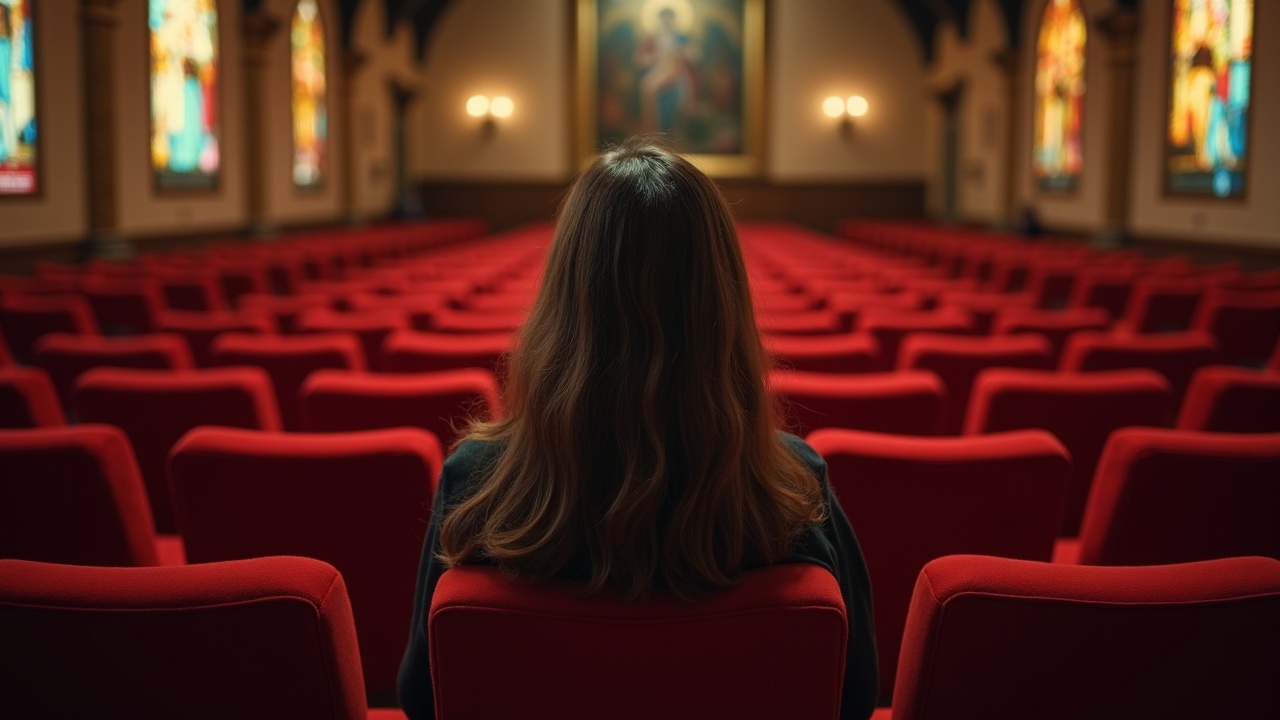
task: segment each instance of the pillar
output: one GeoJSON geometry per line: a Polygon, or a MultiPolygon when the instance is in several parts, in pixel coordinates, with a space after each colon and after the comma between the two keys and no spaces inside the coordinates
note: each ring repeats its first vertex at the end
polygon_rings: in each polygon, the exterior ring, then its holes
{"type": "Polygon", "coordinates": [[[1005,229],[1012,229],[1018,226],[1021,203],[1018,190],[1018,161],[1021,138],[1019,131],[1022,125],[1018,120],[1022,102],[1021,86],[1019,80],[1019,50],[1015,47],[1008,47],[997,52],[992,56],[992,60],[1000,71],[1006,82],[1005,155],[1005,181],[1002,201],[1003,219],[1002,224],[1005,229]]]}
{"type": "Polygon", "coordinates": [[[394,215],[397,219],[406,220],[421,218],[423,214],[422,204],[409,184],[407,175],[408,159],[407,130],[409,108],[419,93],[419,88],[405,84],[397,80],[391,80],[390,86],[393,102],[394,117],[393,156],[396,201],[394,215]]]}
{"type": "Polygon", "coordinates": [[[357,117],[356,88],[360,72],[367,62],[367,56],[351,48],[343,56],[343,75],[340,87],[340,105],[344,121],[341,127],[342,133],[339,139],[342,165],[345,178],[342,187],[342,205],[343,215],[348,225],[358,225],[361,221],[356,190],[359,185],[359,174],[361,169],[357,161],[356,152],[359,121],[357,117]]]}
{"type": "Polygon", "coordinates": [[[118,0],[81,0],[80,9],[84,70],[85,116],[94,120],[86,123],[86,160],[88,235],[79,251],[83,258],[124,258],[134,254],[134,247],[119,236],[118,220],[116,111],[115,106],[115,34],[118,0]]]}
{"type": "Polygon", "coordinates": [[[959,143],[959,112],[965,88],[964,80],[958,80],[948,88],[935,92],[934,97],[943,111],[942,172],[943,187],[942,222],[955,223],[958,219],[959,143]]]}
{"type": "Polygon", "coordinates": [[[1103,228],[1096,238],[1101,245],[1124,246],[1129,239],[1130,184],[1132,161],[1132,134],[1139,21],[1138,12],[1134,10],[1116,10],[1098,20],[1095,26],[1107,44],[1106,54],[1109,79],[1111,112],[1107,126],[1108,154],[1106,161],[1103,228]]]}
{"type": "Polygon", "coordinates": [[[246,127],[246,193],[247,227],[249,234],[264,237],[273,233],[266,215],[267,207],[268,166],[267,157],[268,98],[265,91],[268,54],[271,42],[282,28],[280,21],[262,9],[247,10],[243,18],[246,127]]]}

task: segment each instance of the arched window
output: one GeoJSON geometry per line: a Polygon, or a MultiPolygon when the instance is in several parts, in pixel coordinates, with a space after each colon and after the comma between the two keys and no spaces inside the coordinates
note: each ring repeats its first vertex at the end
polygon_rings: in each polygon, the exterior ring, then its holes
{"type": "Polygon", "coordinates": [[[1087,26],[1077,0],[1047,0],[1038,37],[1034,92],[1035,117],[1034,121],[1033,172],[1039,189],[1051,191],[1071,191],[1077,186],[1083,166],[1083,103],[1085,92],[1085,58],[1087,26]]]}
{"type": "Polygon", "coordinates": [[[211,189],[216,187],[221,166],[219,134],[219,46],[217,0],[149,0],[151,119],[151,153],[154,178],[157,189],[211,189]]]}
{"type": "Polygon", "coordinates": [[[32,10],[33,0],[0,0],[0,196],[23,196],[36,194],[39,189],[37,154],[37,115],[32,10]]]}
{"type": "Polygon", "coordinates": [[[291,59],[293,138],[293,180],[298,187],[309,188],[320,186],[325,174],[328,126],[327,122],[325,40],[322,22],[316,0],[299,0],[291,24],[291,59]]]}

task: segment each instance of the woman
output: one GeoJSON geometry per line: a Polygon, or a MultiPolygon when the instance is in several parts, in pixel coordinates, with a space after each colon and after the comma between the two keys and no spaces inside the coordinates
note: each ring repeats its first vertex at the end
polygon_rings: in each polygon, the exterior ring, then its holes
{"type": "Polygon", "coordinates": [[[540,292],[509,361],[505,419],[476,426],[445,463],[421,562],[411,637],[399,678],[400,702],[412,720],[433,716],[425,622],[435,585],[446,567],[462,563],[490,563],[527,582],[556,577],[580,578],[592,592],[610,588],[636,600],[657,589],[694,601],[738,583],[745,569],[781,562],[807,562],[825,566],[837,577],[847,606],[850,628],[842,716],[868,718],[877,686],[868,576],[854,534],[827,484],[825,463],[800,439],[776,432],[777,418],[764,386],[767,364],[755,323],[745,268],[728,208],[712,182],[680,155],[635,139],[597,159],[578,179],[563,206],[540,292]]]}

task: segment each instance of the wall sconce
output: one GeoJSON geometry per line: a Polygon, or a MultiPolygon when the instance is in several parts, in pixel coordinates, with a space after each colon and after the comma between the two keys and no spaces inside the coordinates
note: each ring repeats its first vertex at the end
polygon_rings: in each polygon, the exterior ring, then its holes
{"type": "Polygon", "coordinates": [[[514,102],[508,96],[497,96],[492,98],[482,95],[474,95],[466,101],[466,111],[470,117],[483,118],[482,131],[486,138],[491,137],[496,130],[496,120],[510,117],[514,111],[514,102]]]}
{"type": "Polygon", "coordinates": [[[867,114],[869,107],[869,102],[863,97],[856,94],[847,98],[842,98],[838,96],[831,96],[825,99],[822,106],[824,115],[833,119],[840,119],[840,133],[847,139],[852,138],[853,128],[853,118],[861,117],[867,114]]]}

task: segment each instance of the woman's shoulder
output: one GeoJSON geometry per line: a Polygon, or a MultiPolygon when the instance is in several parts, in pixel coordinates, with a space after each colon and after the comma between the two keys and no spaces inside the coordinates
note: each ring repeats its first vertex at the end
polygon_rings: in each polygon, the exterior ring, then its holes
{"type": "Polygon", "coordinates": [[[802,439],[790,433],[780,431],[776,434],[782,443],[821,480],[826,477],[826,464],[822,457],[809,445],[802,439]]]}
{"type": "Polygon", "coordinates": [[[502,453],[505,443],[491,440],[467,439],[456,445],[443,464],[441,482],[442,488],[448,497],[454,495],[473,486],[475,482],[490,472],[502,453]]]}

